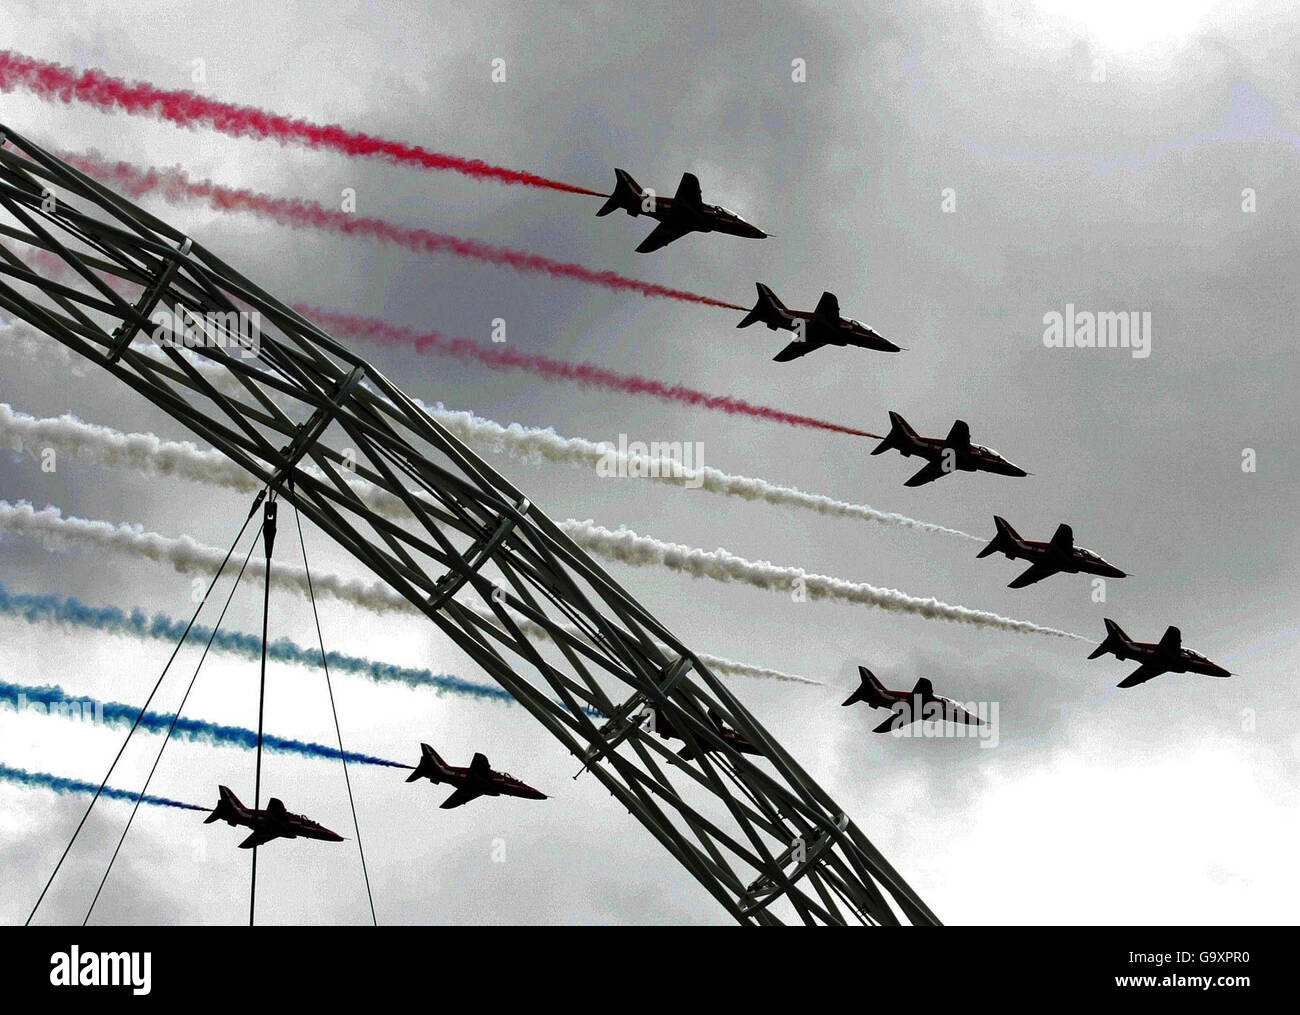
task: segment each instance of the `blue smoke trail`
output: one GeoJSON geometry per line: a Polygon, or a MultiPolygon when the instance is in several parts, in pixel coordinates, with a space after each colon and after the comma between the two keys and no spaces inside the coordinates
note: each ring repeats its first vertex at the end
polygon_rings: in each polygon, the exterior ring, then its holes
{"type": "MultiPolygon", "coordinates": [[[[117,725],[131,725],[140,713],[136,707],[114,702],[100,702],[92,698],[72,698],[56,685],[26,686],[0,681],[0,701],[11,704],[20,711],[35,704],[48,714],[84,717],[88,714],[94,718],[117,725]]],[[[251,749],[256,748],[257,734],[254,730],[181,717],[177,722],[172,737],[251,749]]],[[[268,750],[298,754],[309,757],[339,760],[342,756],[338,748],[264,733],[263,746],[268,750]]],[[[146,711],[140,718],[140,729],[164,733],[171,725],[172,715],[146,711]]],[[[347,752],[347,761],[371,765],[407,769],[413,766],[374,756],[347,752]]]]}
{"type": "MultiPolygon", "coordinates": [[[[31,772],[0,763],[0,780],[28,788],[45,788],[61,794],[74,793],[93,795],[98,787],[89,782],[57,776],[47,773],[31,772]]],[[[142,801],[148,804],[204,812],[211,808],[153,795],[144,795],[142,801]]],[[[106,798],[124,800],[134,802],[140,794],[105,786],[100,796],[106,798]]]]}
{"type": "MultiPolygon", "coordinates": [[[[30,622],[51,622],[89,628],[101,631],[176,642],[184,632],[186,624],[159,612],[150,620],[141,609],[134,608],[128,613],[116,607],[90,607],[76,598],[45,594],[11,593],[0,581],[0,614],[11,615],[30,622]]],[[[513,697],[502,688],[474,683],[455,676],[432,673],[429,669],[403,667],[329,651],[325,657],[332,670],[365,676],[375,682],[399,682],[411,687],[431,687],[436,691],[514,703],[513,697]]],[[[259,661],[261,657],[261,638],[250,634],[219,631],[213,643],[213,649],[259,661]]],[[[268,659],[311,667],[320,666],[319,649],[305,649],[285,637],[268,644],[268,659]]],[[[202,644],[211,634],[211,628],[195,624],[190,637],[202,644]]]]}
{"type": "MultiPolygon", "coordinates": [[[[88,628],[104,632],[176,642],[184,635],[186,624],[160,612],[149,618],[137,607],[128,612],[116,607],[90,607],[74,596],[62,597],[52,594],[11,593],[0,580],[0,615],[14,616],[30,623],[48,622],[88,628]]],[[[475,683],[453,675],[436,674],[425,668],[409,668],[328,650],[325,656],[332,671],[361,675],[375,682],[397,682],[413,688],[431,688],[438,694],[446,692],[478,699],[516,704],[512,694],[500,687],[475,683]]],[[[213,649],[259,662],[261,657],[261,639],[254,635],[238,632],[218,631],[212,642],[213,649]]],[[[286,638],[281,638],[267,645],[268,659],[311,667],[320,666],[320,649],[306,649],[286,638]]],[[[204,643],[212,634],[211,627],[195,624],[191,630],[191,639],[204,643]]],[[[592,706],[582,706],[588,716],[603,718],[603,714],[592,706]]]]}

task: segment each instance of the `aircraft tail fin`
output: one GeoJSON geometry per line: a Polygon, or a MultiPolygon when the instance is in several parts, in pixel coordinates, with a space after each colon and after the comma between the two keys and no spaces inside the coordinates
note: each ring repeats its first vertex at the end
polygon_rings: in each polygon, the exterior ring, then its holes
{"type": "Polygon", "coordinates": [[[447,765],[429,744],[421,743],[421,757],[416,767],[407,778],[406,782],[414,782],[421,778],[428,778],[435,783],[440,782],[447,769],[447,765]]]}
{"type": "Polygon", "coordinates": [[[754,306],[736,327],[744,328],[756,323],[765,323],[769,329],[774,330],[784,325],[788,318],[786,309],[770,288],[762,283],[756,283],[758,298],[754,306]]]}
{"type": "Polygon", "coordinates": [[[615,168],[616,186],[605,203],[596,214],[599,218],[619,209],[623,209],[633,216],[638,216],[641,212],[641,206],[646,194],[640,186],[625,170],[615,168]]]}
{"type": "Polygon", "coordinates": [[[1108,653],[1116,654],[1119,649],[1132,642],[1115,621],[1107,618],[1104,621],[1107,631],[1106,637],[1090,655],[1088,659],[1094,659],[1108,653]]]}
{"type": "Polygon", "coordinates": [[[865,666],[858,666],[861,682],[859,688],[846,700],[841,705],[848,706],[861,701],[873,706],[887,704],[886,690],[877,677],[865,666]]]}
{"type": "Polygon", "coordinates": [[[890,411],[891,430],[885,438],[870,454],[877,455],[891,449],[905,450],[912,447],[918,438],[916,431],[912,428],[900,414],[890,411]]]}
{"type": "Polygon", "coordinates": [[[996,552],[1004,553],[1009,556],[1011,551],[1017,548],[1021,542],[1020,536],[1005,519],[999,516],[994,516],[996,531],[995,537],[977,554],[977,558],[984,558],[996,552]]]}
{"type": "Polygon", "coordinates": [[[210,823],[220,820],[233,821],[243,808],[241,803],[232,791],[227,786],[219,786],[219,802],[203,823],[210,823]]]}

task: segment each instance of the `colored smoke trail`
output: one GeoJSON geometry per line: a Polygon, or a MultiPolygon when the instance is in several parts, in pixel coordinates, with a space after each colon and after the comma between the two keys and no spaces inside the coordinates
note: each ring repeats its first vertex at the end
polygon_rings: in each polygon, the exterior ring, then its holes
{"type": "MultiPolygon", "coordinates": [[[[11,592],[0,581],[0,613],[32,623],[63,625],[118,635],[153,639],[175,644],[185,632],[186,622],[159,612],[150,617],[137,607],[128,611],[112,606],[89,606],[75,597],[11,592]]],[[[325,656],[332,671],[362,676],[379,683],[399,683],[411,688],[423,688],[486,700],[513,702],[513,697],[503,688],[474,683],[455,676],[434,673],[424,668],[411,668],[330,651],[325,656]]],[[[231,631],[218,631],[212,643],[213,650],[255,661],[261,659],[261,639],[255,635],[231,631]]],[[[281,638],[267,645],[268,659],[313,668],[320,667],[319,649],[302,647],[287,638],[281,638]]],[[[211,628],[195,623],[190,636],[198,643],[205,643],[212,635],[211,628]]]]}
{"type": "Polygon", "coordinates": [[[723,582],[740,582],[764,589],[788,593],[800,588],[808,599],[828,599],[961,624],[1025,634],[1036,634],[1087,641],[1092,640],[1069,632],[929,598],[916,597],[897,590],[811,573],[800,567],[780,566],[764,561],[751,561],[720,548],[712,551],[664,541],[626,529],[610,530],[588,521],[578,522],[570,520],[559,525],[571,538],[590,551],[635,566],[660,566],[696,577],[706,577],[723,582]]]}
{"type": "MultiPolygon", "coordinates": [[[[749,561],[721,549],[712,551],[666,542],[626,530],[612,531],[587,522],[567,521],[559,525],[574,542],[593,553],[636,566],[655,565],[724,582],[743,582],[763,589],[788,591],[802,584],[809,598],[837,600],[935,619],[1019,633],[1088,640],[1079,635],[928,598],[913,597],[902,592],[807,572],[803,569],[749,561]]],[[[226,555],[219,548],[199,543],[189,536],[169,537],[134,526],[63,516],[53,505],[38,511],[24,501],[14,505],[0,499],[0,527],[31,537],[66,541],[94,550],[105,549],[172,565],[180,573],[214,573],[226,555]]],[[[328,573],[313,576],[314,591],[381,613],[414,611],[413,605],[387,585],[328,573]]],[[[287,563],[277,567],[278,580],[303,594],[309,594],[304,569],[287,563]]],[[[246,570],[254,580],[264,576],[265,559],[252,558],[246,570]]]]}
{"type": "MultiPolygon", "coordinates": [[[[46,715],[62,716],[129,727],[140,715],[139,728],[151,732],[167,732],[174,716],[155,712],[142,712],[136,707],[116,702],[102,702],[86,696],[70,697],[58,685],[28,686],[0,681],[0,703],[11,704],[19,713],[31,710],[33,706],[46,715]]],[[[177,721],[171,737],[249,750],[257,747],[257,730],[180,717],[177,721]]],[[[344,755],[336,748],[264,732],[262,742],[264,749],[319,759],[340,760],[344,755]]],[[[370,755],[346,752],[347,761],[375,766],[409,769],[413,766],[370,755]]]]}
{"type": "MultiPolygon", "coordinates": [[[[1065,634],[1056,630],[989,613],[867,585],[809,573],[803,569],[751,562],[721,549],[713,551],[666,542],[621,529],[616,532],[587,521],[567,520],[559,526],[583,548],[609,559],[641,566],[653,564],[726,582],[741,581],[764,588],[791,588],[796,580],[802,583],[811,598],[832,598],[922,615],[927,617],[1031,633],[1065,634]]],[[[102,464],[184,476],[194,481],[246,491],[248,474],[217,452],[199,450],[193,444],[163,441],[152,434],[127,434],[82,422],[69,416],[41,421],[15,412],[0,402],[0,436],[17,433],[28,438],[53,442],[54,447],[95,454],[102,464]]],[[[364,504],[390,517],[407,517],[408,508],[399,496],[355,477],[348,483],[364,504]]]]}
{"type": "Polygon", "coordinates": [[[559,435],[553,429],[530,427],[515,423],[504,425],[468,412],[420,403],[422,408],[453,435],[471,445],[534,463],[541,460],[589,469],[634,479],[643,479],[734,498],[808,510],[826,516],[859,520],[931,534],[939,534],[984,543],[981,537],[952,528],[786,486],[760,478],[728,473],[709,466],[687,466],[670,455],[643,454],[631,444],[625,449],[612,443],[559,435]]]}
{"type": "MultiPolygon", "coordinates": [[[[0,499],[0,528],[41,539],[46,547],[73,544],[92,550],[107,550],[172,566],[178,573],[212,575],[226,556],[220,548],[199,543],[190,536],[169,537],[128,525],[76,518],[63,518],[59,509],[50,506],[38,512],[27,502],[14,505],[0,499]]],[[[388,586],[327,573],[312,575],[315,592],[379,613],[400,612],[422,616],[415,607],[388,586]]],[[[820,684],[814,680],[697,651],[696,657],[717,673],[809,684],[820,684]]],[[[310,595],[304,569],[288,563],[276,567],[277,579],[300,594],[310,595]]],[[[541,625],[521,617],[515,619],[518,627],[533,637],[550,638],[550,632],[541,625]]],[[[246,572],[255,579],[264,576],[265,560],[255,557],[249,561],[246,572]]],[[[467,607],[492,624],[497,620],[490,608],[472,606],[467,607]]],[[[566,627],[566,632],[585,641],[585,636],[575,628],[566,627]]]]}
{"type": "MultiPolygon", "coordinates": [[[[298,304],[291,308],[328,330],[381,345],[415,348],[418,353],[431,352],[481,364],[492,369],[517,370],[551,381],[571,381],[580,385],[638,395],[789,425],[877,439],[883,435],[761,405],[756,405],[731,396],[712,395],[684,386],[614,371],[588,363],[573,363],[533,354],[517,352],[497,344],[484,344],[470,339],[450,337],[436,331],[420,332],[376,318],[298,304]]],[[[65,280],[70,274],[64,261],[38,248],[23,256],[55,280],[65,280]]],[[[139,288],[114,277],[107,282],[124,292],[135,293],[139,288]]],[[[15,322],[15,327],[29,328],[24,322],[15,322]]]]}
{"type": "MultiPolygon", "coordinates": [[[[746,500],[807,509],[826,516],[850,518],[932,534],[941,534],[978,542],[983,538],[931,523],[774,484],[762,479],[733,475],[708,467],[686,467],[672,458],[628,453],[611,444],[560,436],[552,430],[501,424],[466,413],[416,402],[457,438],[483,449],[535,463],[542,461],[594,469],[598,475],[614,474],[660,482],[746,500]]],[[[49,448],[112,468],[126,467],[158,476],[177,476],[198,482],[220,485],[239,492],[252,492],[261,487],[256,478],[217,450],[201,450],[192,443],[164,440],[151,433],[127,433],[82,421],[72,415],[38,419],[0,402],[0,438],[19,446],[49,448]]],[[[410,517],[403,500],[354,477],[348,482],[369,505],[392,517],[410,517]]],[[[204,374],[227,374],[200,359],[196,366],[204,374]]],[[[0,323],[0,343],[7,337],[5,326],[0,323]]],[[[313,466],[307,469],[323,477],[313,466]]]]}
{"type": "Polygon", "coordinates": [[[354,237],[389,242],[421,254],[447,254],[531,273],[541,273],[556,278],[565,278],[650,297],[658,297],[741,311],[749,308],[687,291],[630,278],[611,270],[599,270],[477,240],[420,228],[410,228],[383,219],[352,214],[330,209],[310,200],[281,198],[245,189],[233,189],[206,180],[193,182],[181,169],[143,169],[124,162],[109,162],[95,153],[60,153],[61,158],[86,174],[134,198],[155,193],[173,204],[188,200],[204,202],[221,212],[251,212],[288,227],[326,230],[354,237]]]}
{"type": "Polygon", "coordinates": [[[753,404],[731,396],[711,395],[685,386],[617,372],[589,363],[573,363],[461,338],[449,337],[437,332],[421,332],[373,318],[297,304],[294,309],[313,320],[328,331],[336,331],[379,344],[414,348],[419,352],[431,352],[477,362],[494,369],[514,369],[550,380],[563,380],[633,395],[645,395],[667,401],[715,410],[734,415],[745,415],[773,422],[858,436],[880,438],[877,434],[765,406],[753,404]]]}
{"type": "MultiPolygon", "coordinates": [[[[33,772],[0,763],[0,780],[27,788],[45,788],[60,794],[75,793],[93,795],[99,787],[87,781],[58,776],[49,773],[33,772]]],[[[203,812],[210,811],[209,807],[192,804],[154,795],[145,795],[141,798],[138,793],[105,786],[101,793],[101,797],[133,802],[139,798],[146,804],[203,812]]]]}
{"type": "Polygon", "coordinates": [[[104,111],[150,116],[188,128],[203,127],[238,138],[272,139],[283,145],[296,144],[312,149],[333,151],[351,157],[364,157],[436,171],[452,171],[474,178],[593,196],[605,196],[601,192],[557,181],[533,173],[505,168],[474,159],[431,152],[419,146],[381,138],[331,125],[321,125],[251,107],[211,99],[186,90],[164,90],[144,82],[129,82],[95,69],[79,72],[66,66],[5,50],[0,51],[0,91],[24,89],[48,101],[87,103],[104,111]]]}

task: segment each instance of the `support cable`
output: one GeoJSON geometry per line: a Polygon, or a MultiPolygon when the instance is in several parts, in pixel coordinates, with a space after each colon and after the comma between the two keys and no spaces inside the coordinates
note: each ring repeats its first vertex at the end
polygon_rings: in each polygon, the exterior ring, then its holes
{"type": "MultiPolygon", "coordinates": [[[[276,519],[278,507],[276,496],[274,492],[265,502],[262,533],[265,547],[265,573],[262,636],[261,669],[256,751],[254,822],[254,836],[261,830],[263,822],[260,805],[260,793],[267,658],[267,647],[272,554],[276,532],[276,519]]],[[[254,925],[255,915],[258,846],[257,839],[253,838],[249,922],[250,927],[254,925]]]]}
{"type": "Polygon", "coordinates": [[[25,926],[30,924],[84,826],[118,763],[171,666],[183,645],[259,505],[266,496],[266,489],[259,492],[249,513],[216,572],[149,695],[133,723],[102,781],[91,800],[25,922],[25,926]]]}
{"type": "Polygon", "coordinates": [[[220,614],[212,630],[184,695],[172,716],[169,728],[143,786],[137,796],[128,820],[81,925],[86,926],[108,878],[166,748],[171,739],[184,707],[194,687],[200,671],[246,569],[257,543],[256,534],[220,614]]]}
{"type": "Polygon", "coordinates": [[[294,511],[303,557],[304,566],[322,660],[344,774],[354,826],[372,919],[372,924],[377,926],[377,920],[355,805],[341,733],[329,672],[326,652],[311,579],[300,516],[295,503],[294,511]]]}

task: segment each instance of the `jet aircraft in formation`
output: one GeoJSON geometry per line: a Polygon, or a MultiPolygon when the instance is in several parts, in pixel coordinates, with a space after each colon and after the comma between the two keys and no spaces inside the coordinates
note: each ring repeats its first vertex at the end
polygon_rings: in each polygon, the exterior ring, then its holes
{"type": "Polygon", "coordinates": [[[283,803],[277,798],[272,798],[265,809],[256,810],[245,807],[228,787],[219,785],[219,802],[203,823],[225,820],[230,826],[245,826],[253,831],[238,847],[245,849],[262,845],[276,838],[307,838],[334,842],[343,841],[343,837],[306,817],[288,812],[283,803]]]}
{"type": "Polygon", "coordinates": [[[507,796],[538,800],[547,799],[546,795],[507,773],[493,770],[484,754],[475,753],[468,768],[449,765],[427,744],[421,743],[421,760],[405,781],[409,783],[425,777],[434,784],[447,783],[457,788],[440,806],[443,810],[461,806],[481,796],[507,796]]]}
{"type": "MultiPolygon", "coordinates": [[[[755,755],[762,754],[745,736],[738,731],[727,726],[716,712],[711,708],[707,710],[708,718],[718,732],[722,740],[740,753],[755,755]]],[[[647,706],[644,713],[650,723],[650,730],[663,739],[685,740],[683,736],[676,728],[668,717],[652,706],[647,706]]],[[[678,757],[689,760],[695,756],[689,746],[685,746],[678,753],[678,757]]]]}
{"type": "Polygon", "coordinates": [[[825,291],[813,311],[793,310],[786,307],[766,284],[757,283],[758,298],[756,304],[738,324],[737,328],[746,328],[755,323],[764,323],[770,331],[780,329],[794,332],[796,337],[773,358],[777,362],[788,362],[828,345],[844,347],[849,346],[880,351],[895,352],[901,348],[858,320],[841,317],[837,296],[825,291]]]}
{"type": "Polygon", "coordinates": [[[1141,665],[1116,686],[1129,689],[1164,673],[1193,673],[1217,677],[1228,677],[1232,675],[1227,669],[1209,660],[1206,656],[1182,646],[1180,629],[1169,626],[1158,643],[1135,642],[1112,620],[1108,618],[1104,621],[1107,631],[1106,639],[1087,657],[1092,660],[1109,653],[1121,660],[1136,660],[1141,665]]]}
{"type": "Polygon", "coordinates": [[[987,725],[983,720],[969,712],[953,700],[935,693],[931,680],[921,677],[910,692],[885,688],[870,670],[863,666],[858,666],[862,685],[841,705],[849,706],[857,702],[866,702],[872,709],[885,708],[891,710],[891,715],[874,728],[872,732],[885,733],[923,720],[936,720],[966,725],[987,725]]]}
{"type": "Polygon", "coordinates": [[[917,456],[927,460],[927,465],[905,482],[904,486],[915,487],[927,484],[955,471],[975,472],[981,471],[1016,477],[1028,476],[1026,471],[1008,461],[992,449],[971,443],[969,425],[964,421],[957,419],[946,438],[921,437],[898,413],[891,411],[889,415],[891,422],[890,432],[870,454],[878,455],[892,449],[897,450],[905,457],[917,456]]]}
{"type": "Polygon", "coordinates": [[[645,253],[657,250],[692,232],[718,232],[748,238],[766,238],[768,234],[729,209],[703,202],[699,181],[693,173],[684,173],[674,197],[662,197],[645,190],[624,169],[616,169],[616,187],[596,216],[605,216],[620,208],[633,217],[644,214],[660,222],[637,248],[637,252],[645,253]]]}
{"type": "Polygon", "coordinates": [[[1127,576],[1125,572],[1107,562],[1093,551],[1074,545],[1072,528],[1067,524],[1060,524],[1051,539],[1046,542],[1023,539],[1002,516],[994,516],[996,535],[976,557],[982,558],[999,551],[1011,560],[1024,559],[1031,562],[1030,567],[1008,584],[1009,588],[1018,589],[1035,583],[1057,573],[1083,573],[1107,577],[1122,578],[1127,576]]]}

